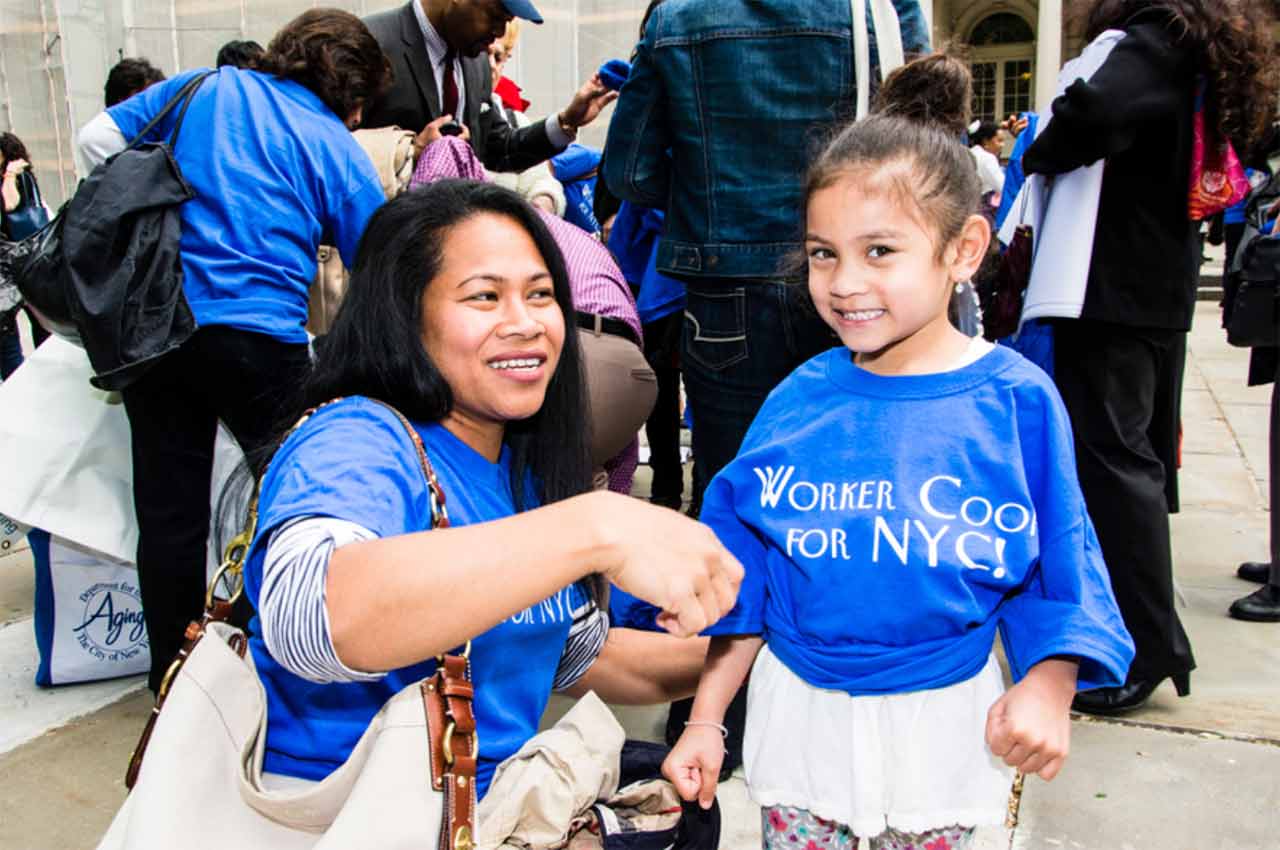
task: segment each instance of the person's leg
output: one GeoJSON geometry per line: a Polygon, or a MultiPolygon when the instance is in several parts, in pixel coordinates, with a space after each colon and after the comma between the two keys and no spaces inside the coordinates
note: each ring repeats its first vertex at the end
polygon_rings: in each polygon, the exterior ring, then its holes
{"type": "Polygon", "coordinates": [[[203,389],[218,417],[225,423],[249,458],[256,463],[264,461],[258,455],[273,443],[290,423],[285,421],[292,409],[311,366],[309,353],[306,344],[281,342],[265,335],[221,326],[203,327],[193,340],[205,368],[207,380],[203,389]]]}
{"type": "Polygon", "coordinates": [[[1269,427],[1269,475],[1268,488],[1270,509],[1269,513],[1269,543],[1270,559],[1269,584],[1280,589],[1280,510],[1275,509],[1280,502],[1280,355],[1275,360],[1276,368],[1275,379],[1272,384],[1269,427]]]}
{"type": "Polygon", "coordinates": [[[1170,346],[1160,360],[1148,437],[1155,452],[1164,466],[1166,503],[1170,514],[1180,511],[1180,501],[1178,484],[1181,449],[1181,403],[1186,361],[1186,333],[1178,333],[1172,338],[1170,346]]]}
{"type": "Polygon", "coordinates": [[[682,343],[682,366],[693,417],[694,453],[708,482],[735,456],[750,425],[768,394],[796,367],[837,342],[830,329],[805,304],[806,295],[801,288],[770,281],[713,280],[689,283],[682,343]]]}
{"type": "Polygon", "coordinates": [[[908,833],[890,828],[880,835],[870,839],[870,850],[969,850],[974,840],[975,829],[971,827],[953,826],[919,833],[908,833]]]}
{"type": "Polygon", "coordinates": [[[14,315],[0,319],[0,380],[7,380],[14,371],[22,364],[24,359],[21,347],[20,337],[14,315]]]}
{"type": "Polygon", "coordinates": [[[51,335],[37,319],[34,313],[28,308],[24,306],[23,310],[26,314],[30,324],[33,343],[34,347],[39,347],[51,335]]]}
{"type": "Polygon", "coordinates": [[[852,849],[857,847],[859,839],[845,825],[817,817],[804,809],[782,806],[762,807],[762,847],[766,850],[802,850],[813,845],[824,850],[852,849]]]}
{"type": "Polygon", "coordinates": [[[649,449],[649,464],[652,473],[651,502],[680,509],[683,489],[683,474],[679,441],[681,420],[680,399],[680,370],[678,364],[679,331],[683,317],[679,310],[644,326],[645,355],[657,378],[657,397],[652,411],[645,424],[645,431],[649,449]]]}
{"type": "Polygon", "coordinates": [[[1101,545],[1119,607],[1137,650],[1128,681],[1155,683],[1168,676],[1183,677],[1195,666],[1189,642],[1174,608],[1171,549],[1164,467],[1149,438],[1162,366],[1175,348],[1175,332],[1147,331],[1079,320],[1057,322],[1055,330],[1055,379],[1073,425],[1080,484],[1101,545]]]}
{"type": "MultiPolygon", "coordinates": [[[[203,390],[217,416],[228,428],[245,454],[256,477],[261,475],[270,459],[266,453],[287,427],[304,380],[311,367],[310,353],[306,344],[281,342],[265,335],[221,326],[206,326],[192,338],[205,378],[203,390]]],[[[253,610],[246,597],[241,595],[235,605],[229,622],[247,630],[253,615],[253,610]]]]}
{"type": "Polygon", "coordinates": [[[1256,578],[1266,581],[1263,586],[1249,595],[1233,601],[1228,614],[1237,619],[1260,622],[1280,622],[1280,511],[1276,507],[1280,498],[1280,357],[1276,357],[1277,379],[1273,384],[1271,401],[1269,431],[1269,496],[1271,508],[1269,514],[1270,562],[1264,570],[1263,565],[1247,563],[1240,566],[1241,577],[1256,578]]]}
{"type": "Polygon", "coordinates": [[[180,648],[187,624],[201,615],[204,600],[211,468],[217,420],[201,389],[207,377],[200,371],[189,341],[121,392],[130,424],[134,503],[139,531],[137,570],[152,659],[148,685],[156,692],[167,669],[180,648]]]}
{"type": "MultiPolygon", "coordinates": [[[[799,365],[839,341],[809,306],[804,288],[770,281],[717,281],[689,283],[682,343],[682,366],[693,417],[693,449],[696,475],[704,485],[736,456],[750,425],[770,392],[799,365]]],[[[725,724],[730,733],[726,743],[725,772],[740,764],[746,708],[744,685],[726,711],[725,724]]],[[[669,744],[678,739],[691,708],[691,699],[673,703],[665,731],[669,744]]]]}

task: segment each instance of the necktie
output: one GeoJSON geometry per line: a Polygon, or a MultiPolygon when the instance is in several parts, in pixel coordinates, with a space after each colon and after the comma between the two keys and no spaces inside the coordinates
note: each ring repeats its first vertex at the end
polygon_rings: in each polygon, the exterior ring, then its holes
{"type": "Polygon", "coordinates": [[[443,90],[443,114],[452,115],[455,121],[461,122],[461,117],[458,113],[458,104],[459,94],[455,77],[454,64],[457,54],[453,48],[449,48],[444,58],[442,74],[443,90]]]}

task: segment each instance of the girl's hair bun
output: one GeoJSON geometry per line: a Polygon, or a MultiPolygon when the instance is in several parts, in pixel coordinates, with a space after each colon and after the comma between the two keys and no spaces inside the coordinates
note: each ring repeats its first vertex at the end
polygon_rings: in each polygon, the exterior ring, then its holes
{"type": "Polygon", "coordinates": [[[885,80],[879,89],[873,111],[878,114],[890,115],[916,122],[940,126],[958,138],[964,134],[969,123],[973,93],[971,72],[967,64],[955,55],[945,52],[936,52],[915,59],[893,71],[885,80]]]}

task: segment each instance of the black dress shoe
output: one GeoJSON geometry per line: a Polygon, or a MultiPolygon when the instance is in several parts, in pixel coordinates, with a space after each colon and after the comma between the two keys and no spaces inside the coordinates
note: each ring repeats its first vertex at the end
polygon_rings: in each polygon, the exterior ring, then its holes
{"type": "Polygon", "coordinates": [[[1259,622],[1280,622],[1280,588],[1270,584],[1266,584],[1253,593],[1232,603],[1229,610],[1229,616],[1240,620],[1259,622]]]}
{"type": "MultiPolygon", "coordinates": [[[[1147,702],[1164,678],[1146,680],[1132,680],[1119,687],[1101,688],[1078,693],[1072,703],[1072,709],[1081,713],[1104,716],[1121,714],[1137,709],[1147,702]]],[[[1189,672],[1170,676],[1174,683],[1178,697],[1186,696],[1190,693],[1189,682],[1189,672]]]]}
{"type": "Polygon", "coordinates": [[[1271,565],[1269,562],[1244,562],[1238,567],[1236,575],[1240,578],[1252,582],[1262,584],[1266,584],[1269,580],[1271,565]]]}

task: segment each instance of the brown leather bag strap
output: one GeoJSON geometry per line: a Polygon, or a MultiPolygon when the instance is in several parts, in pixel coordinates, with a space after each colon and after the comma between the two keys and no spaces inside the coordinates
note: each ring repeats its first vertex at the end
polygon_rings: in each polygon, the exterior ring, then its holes
{"type": "MultiPolygon", "coordinates": [[[[428,761],[432,788],[443,795],[443,812],[438,850],[474,850],[476,838],[475,814],[477,802],[476,777],[479,741],[473,709],[474,687],[470,680],[469,642],[460,654],[449,654],[439,658],[435,674],[421,683],[428,737],[428,761]]],[[[379,401],[399,420],[416,448],[429,491],[432,528],[446,528],[450,526],[445,495],[428,457],[421,436],[405,416],[392,406],[379,401]]]]}
{"type": "Polygon", "coordinates": [[[415,447],[428,487],[432,518],[432,528],[450,528],[444,491],[426,453],[424,444],[418,432],[401,412],[389,404],[374,399],[374,401],[383,406],[400,421],[415,447]]]}
{"type": "Polygon", "coordinates": [[[444,655],[439,661],[436,673],[421,684],[428,729],[430,777],[433,789],[443,794],[443,810],[439,850],[472,850],[475,845],[476,773],[479,742],[472,705],[474,691],[470,678],[468,655],[444,655]]]}

